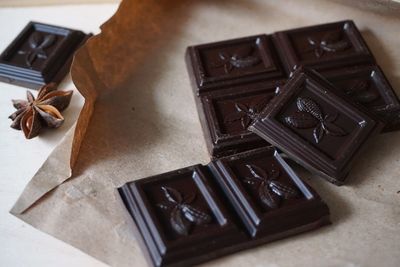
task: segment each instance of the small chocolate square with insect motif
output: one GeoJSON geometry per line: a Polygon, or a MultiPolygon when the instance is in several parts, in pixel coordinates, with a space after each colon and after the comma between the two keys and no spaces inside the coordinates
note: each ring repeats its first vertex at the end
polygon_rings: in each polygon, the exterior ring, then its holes
{"type": "Polygon", "coordinates": [[[211,167],[219,182],[223,187],[226,193],[233,204],[235,209],[241,218],[250,234],[254,237],[267,236],[274,233],[287,231],[291,229],[315,223],[325,224],[329,222],[329,211],[327,206],[321,200],[317,193],[315,192],[299,178],[289,166],[275,150],[274,148],[269,147],[254,150],[249,153],[247,152],[223,158],[211,163],[211,167]]]}
{"type": "Polygon", "coordinates": [[[355,107],[352,100],[342,93],[324,78],[314,71],[299,68],[287,83],[284,88],[262,112],[257,120],[248,128],[286,153],[305,167],[331,182],[339,185],[343,183],[350,169],[351,164],[366,141],[376,134],[380,132],[384,125],[376,116],[362,107],[355,107]]]}
{"type": "Polygon", "coordinates": [[[375,65],[360,66],[345,68],[323,72],[321,74],[337,88],[344,92],[346,94],[355,102],[363,106],[371,111],[387,123],[383,131],[391,131],[399,128],[400,124],[400,120],[396,120],[396,115],[398,117],[400,110],[400,102],[392,87],[379,67],[375,65]]]}
{"type": "Polygon", "coordinates": [[[361,63],[375,63],[374,58],[353,21],[348,20],[338,22],[318,25],[277,32],[272,36],[276,44],[289,72],[301,66],[311,67],[318,70],[340,67],[348,65],[355,65],[361,63]]]}
{"type": "Polygon", "coordinates": [[[59,83],[65,76],[69,72],[69,68],[72,61],[72,57],[74,53],[87,37],[83,32],[55,26],[34,22],[30,22],[6,49],[0,56],[0,80],[6,82],[31,88],[36,89],[47,83],[54,82],[59,83]]]}
{"type": "Polygon", "coordinates": [[[163,266],[173,262],[187,265],[197,260],[210,252],[224,247],[228,244],[235,244],[247,239],[246,234],[238,229],[219,194],[219,190],[216,186],[207,167],[197,165],[128,183],[119,189],[121,195],[138,227],[151,258],[151,262],[156,266],[163,266]]]}
{"type": "Polygon", "coordinates": [[[287,76],[284,70],[283,66],[269,35],[258,35],[254,36],[188,47],[186,57],[188,68],[196,93],[201,94],[207,91],[219,89],[236,84],[253,82],[263,80],[277,80],[285,78],[287,76]]]}
{"type": "Polygon", "coordinates": [[[212,157],[219,157],[224,155],[233,154],[250,149],[270,145],[255,134],[248,131],[247,128],[258,115],[268,104],[275,94],[275,87],[270,84],[260,82],[246,85],[240,85],[200,96],[196,99],[200,107],[199,110],[203,130],[206,137],[207,146],[212,157]]]}

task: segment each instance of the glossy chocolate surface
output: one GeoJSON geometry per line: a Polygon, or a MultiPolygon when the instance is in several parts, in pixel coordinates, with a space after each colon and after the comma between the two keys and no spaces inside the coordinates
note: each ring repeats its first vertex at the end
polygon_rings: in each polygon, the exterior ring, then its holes
{"type": "Polygon", "coordinates": [[[77,48],[85,41],[88,36],[82,32],[65,28],[34,22],[30,22],[6,49],[0,56],[0,80],[6,82],[31,88],[36,89],[47,83],[54,82],[59,83],[65,76],[69,72],[69,68],[72,61],[72,57],[77,48]]]}
{"type": "Polygon", "coordinates": [[[322,72],[321,74],[334,85],[348,96],[355,102],[370,110],[387,124],[384,129],[384,131],[388,131],[398,129],[400,126],[400,103],[393,89],[380,68],[376,65],[366,66],[358,66],[336,70],[322,72]]]}
{"type": "Polygon", "coordinates": [[[206,166],[197,165],[128,183],[119,189],[120,194],[138,229],[151,264],[155,266],[189,266],[231,253],[299,233],[315,229],[329,223],[329,211],[327,206],[314,191],[299,178],[272,148],[261,148],[236,155],[213,162],[206,166]]]}
{"type": "Polygon", "coordinates": [[[238,84],[246,84],[262,80],[268,80],[272,79],[277,80],[285,78],[286,74],[272,41],[271,36],[263,34],[261,35],[247,37],[202,45],[188,47],[186,54],[186,58],[188,63],[188,69],[191,75],[192,83],[196,94],[199,95],[208,91],[214,91],[226,87],[238,84]]]}
{"type": "Polygon", "coordinates": [[[252,122],[264,100],[260,90],[270,91],[268,98],[273,96],[273,92],[277,86],[281,87],[296,68],[307,66],[317,70],[339,89],[344,92],[354,101],[370,110],[386,123],[384,131],[390,131],[400,129],[400,111],[399,100],[379,67],[354,23],[349,20],[277,32],[271,35],[260,35],[189,47],[186,54],[187,67],[191,81],[200,120],[206,141],[207,147],[212,158],[216,158],[271,144],[262,141],[246,130],[244,126],[252,122]],[[260,57],[264,60],[255,60],[260,57]]]}
{"type": "Polygon", "coordinates": [[[281,92],[260,115],[259,119],[248,128],[283,151],[302,165],[331,182],[339,185],[343,183],[350,169],[351,164],[361,148],[369,138],[380,132],[384,124],[376,117],[364,109],[355,107],[349,99],[324,78],[313,71],[303,69],[299,69],[287,83],[281,92]]]}
{"type": "Polygon", "coordinates": [[[260,82],[247,85],[240,85],[227,89],[199,96],[196,100],[204,134],[206,137],[208,149],[213,157],[219,157],[263,146],[270,145],[261,138],[247,130],[247,128],[260,112],[264,109],[275,94],[275,86],[267,83],[260,82]]]}
{"type": "Polygon", "coordinates": [[[372,55],[353,21],[348,20],[325,24],[277,32],[273,36],[274,41],[279,50],[280,54],[284,61],[287,68],[291,71],[301,66],[311,67],[318,70],[325,69],[335,68],[363,63],[374,63],[375,61],[372,55]]]}
{"type": "Polygon", "coordinates": [[[271,148],[262,148],[224,158],[211,162],[210,166],[218,181],[242,220],[249,234],[254,238],[262,238],[266,235],[270,235],[302,224],[306,225],[322,217],[327,216],[328,212],[326,205],[321,205],[321,201],[318,195],[296,175],[293,171],[275,150],[271,148]],[[312,214],[306,214],[312,210],[312,214]]]}

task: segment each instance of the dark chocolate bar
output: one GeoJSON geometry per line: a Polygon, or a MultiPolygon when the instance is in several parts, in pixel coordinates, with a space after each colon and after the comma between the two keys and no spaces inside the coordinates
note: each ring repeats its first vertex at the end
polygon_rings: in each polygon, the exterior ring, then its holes
{"type": "Polygon", "coordinates": [[[80,31],[34,22],[30,22],[6,49],[0,56],[0,81],[23,86],[34,89],[38,89],[45,84],[52,82],[59,83],[69,71],[70,66],[73,54],[87,38],[89,36],[80,31]]]}
{"type": "Polygon", "coordinates": [[[329,223],[329,209],[316,193],[298,177],[272,148],[261,148],[212,162],[207,166],[197,165],[127,183],[118,190],[135,223],[151,265],[158,266],[190,266],[235,252],[306,231],[312,230],[329,223]]]}
{"type": "Polygon", "coordinates": [[[260,35],[189,47],[186,54],[186,62],[194,93],[199,116],[209,152],[212,158],[216,158],[236,153],[257,147],[270,145],[256,137],[244,128],[253,121],[262,106],[268,105],[268,101],[262,100],[272,98],[276,87],[281,87],[294,70],[302,66],[308,66],[316,69],[333,83],[342,91],[346,92],[354,101],[369,108],[387,123],[383,131],[390,131],[400,129],[400,111],[399,100],[381,70],[376,64],[373,56],[355,25],[351,20],[337,22],[277,32],[271,35],[260,35]]]}
{"type": "Polygon", "coordinates": [[[361,107],[355,107],[351,101],[328,81],[314,71],[302,69],[297,70],[281,91],[262,112],[257,120],[248,128],[283,151],[293,159],[310,170],[323,177],[334,184],[342,185],[356,156],[367,140],[380,132],[384,125],[378,118],[361,107]]]}

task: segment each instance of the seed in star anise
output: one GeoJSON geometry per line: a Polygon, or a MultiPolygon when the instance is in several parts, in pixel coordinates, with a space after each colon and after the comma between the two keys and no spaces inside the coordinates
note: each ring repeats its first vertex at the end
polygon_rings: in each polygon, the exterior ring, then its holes
{"type": "Polygon", "coordinates": [[[12,128],[23,131],[26,138],[30,139],[37,136],[43,127],[58,128],[64,122],[64,118],[60,112],[68,107],[72,96],[73,91],[57,91],[57,85],[54,83],[50,83],[40,88],[36,99],[30,91],[27,91],[27,100],[12,100],[13,106],[18,110],[8,117],[14,122],[11,125],[12,128]]]}

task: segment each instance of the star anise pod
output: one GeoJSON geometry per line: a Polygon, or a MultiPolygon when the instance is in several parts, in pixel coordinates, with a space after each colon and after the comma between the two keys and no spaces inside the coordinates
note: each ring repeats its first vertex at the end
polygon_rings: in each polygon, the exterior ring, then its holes
{"type": "Polygon", "coordinates": [[[23,130],[24,134],[27,139],[30,139],[37,136],[42,128],[46,126],[52,128],[57,128],[61,126],[64,121],[64,118],[60,112],[68,107],[72,96],[73,91],[57,91],[57,86],[55,83],[51,83],[40,88],[36,99],[30,91],[27,91],[27,100],[12,100],[13,106],[18,110],[8,117],[14,122],[10,126],[17,130],[23,130]]]}

